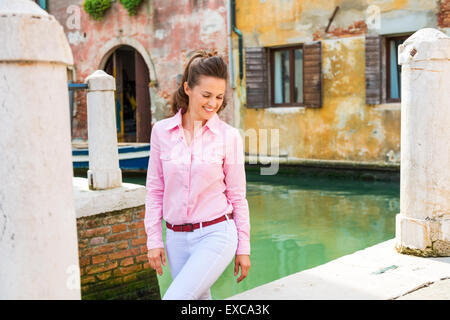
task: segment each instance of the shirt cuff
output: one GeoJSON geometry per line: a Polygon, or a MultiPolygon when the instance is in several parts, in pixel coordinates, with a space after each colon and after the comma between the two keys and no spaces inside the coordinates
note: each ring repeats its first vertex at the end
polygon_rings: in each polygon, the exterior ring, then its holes
{"type": "Polygon", "coordinates": [[[153,241],[147,240],[147,248],[148,250],[158,248],[164,248],[164,245],[162,241],[153,241]]]}
{"type": "Polygon", "coordinates": [[[238,241],[238,247],[237,245],[236,255],[250,255],[250,242],[246,241],[244,242],[238,241]]]}

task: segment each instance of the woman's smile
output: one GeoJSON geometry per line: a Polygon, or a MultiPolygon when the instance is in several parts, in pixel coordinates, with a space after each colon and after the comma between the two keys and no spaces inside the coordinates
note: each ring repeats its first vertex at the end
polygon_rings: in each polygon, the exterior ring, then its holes
{"type": "Polygon", "coordinates": [[[208,113],[214,113],[216,109],[217,108],[207,107],[208,106],[203,106],[203,109],[208,113]]]}

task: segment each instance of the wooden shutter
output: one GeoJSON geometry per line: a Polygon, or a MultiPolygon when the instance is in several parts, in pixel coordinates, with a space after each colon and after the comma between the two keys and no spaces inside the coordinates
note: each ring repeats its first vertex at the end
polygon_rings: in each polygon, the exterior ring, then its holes
{"type": "Polygon", "coordinates": [[[149,83],[150,81],[148,68],[142,56],[135,50],[135,72],[136,100],[137,106],[135,111],[136,113],[136,142],[150,142],[151,126],[151,111],[150,104],[149,83]]]}
{"type": "Polygon", "coordinates": [[[304,98],[304,103],[306,107],[318,108],[322,106],[322,89],[321,46],[321,41],[310,44],[304,44],[303,49],[303,73],[304,77],[303,81],[304,98]]]}
{"type": "Polygon", "coordinates": [[[382,92],[381,87],[381,35],[368,35],[365,39],[365,68],[366,90],[366,104],[381,104],[381,96],[382,92]]]}
{"type": "Polygon", "coordinates": [[[246,82],[247,107],[252,108],[264,108],[267,106],[268,84],[266,58],[266,49],[263,47],[249,47],[245,49],[245,60],[246,82]]]}

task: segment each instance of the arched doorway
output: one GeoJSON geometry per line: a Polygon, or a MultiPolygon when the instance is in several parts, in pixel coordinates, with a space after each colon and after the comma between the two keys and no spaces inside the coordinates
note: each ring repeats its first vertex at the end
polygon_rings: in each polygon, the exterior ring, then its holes
{"type": "Polygon", "coordinates": [[[118,140],[120,142],[149,142],[151,129],[151,116],[149,86],[149,70],[142,56],[132,47],[127,45],[123,45],[116,48],[110,55],[105,64],[104,71],[116,78],[116,117],[118,140]]]}

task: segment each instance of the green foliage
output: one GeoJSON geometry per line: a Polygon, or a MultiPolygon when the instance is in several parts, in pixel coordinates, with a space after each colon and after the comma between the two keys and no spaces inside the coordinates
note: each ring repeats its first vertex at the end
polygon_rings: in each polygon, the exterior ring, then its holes
{"type": "Polygon", "coordinates": [[[119,0],[120,3],[126,8],[129,13],[130,16],[132,16],[136,14],[137,12],[137,10],[142,1],[143,0],[119,0]]]}
{"type": "Polygon", "coordinates": [[[112,3],[112,0],[85,0],[83,4],[84,9],[90,16],[96,20],[101,20],[103,17],[106,10],[109,9],[112,3]]]}

